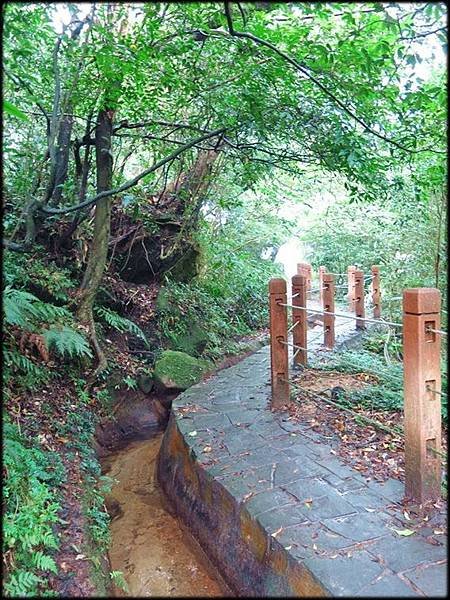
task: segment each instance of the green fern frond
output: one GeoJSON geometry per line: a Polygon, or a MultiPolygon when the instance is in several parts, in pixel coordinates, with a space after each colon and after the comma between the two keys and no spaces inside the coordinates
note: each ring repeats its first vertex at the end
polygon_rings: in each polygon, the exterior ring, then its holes
{"type": "Polygon", "coordinates": [[[105,307],[98,306],[94,308],[95,313],[109,326],[121,332],[128,332],[135,335],[144,341],[148,348],[148,341],[143,331],[132,321],[121,316],[114,311],[105,307]]]}
{"type": "Polygon", "coordinates": [[[48,323],[54,323],[63,320],[71,322],[73,321],[73,316],[70,311],[63,307],[56,306],[52,304],[39,301],[35,306],[35,312],[36,316],[40,321],[48,323]]]}
{"type": "Polygon", "coordinates": [[[4,350],[3,354],[3,358],[7,367],[20,372],[39,378],[42,374],[42,370],[24,355],[17,351],[11,350],[4,350]]]}
{"type": "Polygon", "coordinates": [[[24,329],[32,330],[37,323],[53,323],[63,321],[73,322],[73,317],[71,312],[65,308],[41,301],[37,297],[30,293],[23,290],[19,290],[15,289],[10,286],[6,286],[3,292],[4,304],[3,308],[4,310],[5,323],[11,325],[16,325],[24,329]]]}
{"type": "Polygon", "coordinates": [[[31,319],[36,316],[36,312],[35,303],[39,301],[34,295],[25,291],[13,289],[11,286],[6,286],[3,292],[3,306],[5,323],[11,325],[17,325],[21,327],[27,327],[31,319]]]}
{"type": "Polygon", "coordinates": [[[42,335],[49,349],[53,348],[62,356],[69,356],[70,358],[86,356],[92,358],[92,353],[86,339],[78,332],[66,326],[60,327],[55,326],[43,331],[42,335]]]}

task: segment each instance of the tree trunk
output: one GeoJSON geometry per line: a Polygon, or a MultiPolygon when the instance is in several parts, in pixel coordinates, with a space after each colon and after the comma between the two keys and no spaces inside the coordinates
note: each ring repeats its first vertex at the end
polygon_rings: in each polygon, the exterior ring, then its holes
{"type": "Polygon", "coordinates": [[[52,171],[46,200],[56,204],[61,200],[62,192],[62,188],[66,180],[68,171],[70,148],[70,141],[73,125],[73,118],[70,114],[62,117],[59,129],[55,157],[55,161],[52,167],[52,171]]]}
{"type": "MultiPolygon", "coordinates": [[[[110,231],[112,196],[101,200],[95,205],[94,232],[89,251],[88,263],[80,289],[79,304],[77,311],[77,315],[80,321],[89,326],[92,342],[97,354],[99,361],[97,373],[106,367],[106,360],[96,337],[93,316],[93,307],[98,289],[105,269],[110,231]]],[[[101,110],[99,114],[95,134],[97,185],[97,193],[111,189],[112,181],[112,167],[113,163],[111,149],[112,121],[112,111],[101,110]]]]}

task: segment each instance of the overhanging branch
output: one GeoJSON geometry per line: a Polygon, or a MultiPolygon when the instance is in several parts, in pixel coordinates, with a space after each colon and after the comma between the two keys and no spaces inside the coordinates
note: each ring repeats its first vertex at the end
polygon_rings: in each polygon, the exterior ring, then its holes
{"type": "Polygon", "coordinates": [[[424,151],[424,149],[413,149],[406,147],[394,140],[380,133],[373,129],[368,125],[350,109],[334,94],[313,75],[310,72],[307,67],[296,60],[278,48],[273,44],[248,32],[239,32],[234,29],[229,2],[226,0],[224,4],[229,33],[231,36],[250,40],[257,44],[262,45],[272,50],[305,76],[311,81],[327,96],[332,100],[368,132],[382,140],[387,142],[404,151],[411,153],[416,153],[424,151]]]}
{"type": "Polygon", "coordinates": [[[141,173],[132,179],[126,182],[119,187],[101,192],[92,198],[73,206],[58,208],[47,206],[40,207],[40,212],[49,215],[67,214],[93,205],[104,198],[121,193],[134,186],[143,178],[161,167],[175,158],[180,154],[201,142],[221,134],[225,132],[225,128],[219,128],[186,143],[175,150],[169,155],[141,173]]]}

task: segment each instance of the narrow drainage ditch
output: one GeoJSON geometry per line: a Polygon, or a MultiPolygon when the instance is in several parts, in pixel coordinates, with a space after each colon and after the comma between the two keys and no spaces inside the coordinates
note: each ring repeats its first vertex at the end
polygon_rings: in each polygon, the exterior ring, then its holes
{"type": "Polygon", "coordinates": [[[114,585],[114,597],[148,597],[153,596],[176,597],[223,597],[232,595],[196,542],[172,514],[155,477],[156,462],[163,434],[159,432],[150,439],[130,442],[126,447],[111,453],[102,459],[102,472],[115,480],[107,504],[112,519],[110,527],[111,541],[109,556],[112,571],[121,571],[128,586],[127,592],[114,585]]]}
{"type": "MultiPolygon", "coordinates": [[[[126,592],[115,584],[110,592],[117,597],[235,597],[194,538],[174,514],[156,479],[156,463],[163,436],[168,421],[172,400],[179,394],[154,392],[129,391],[122,391],[114,410],[115,419],[104,422],[96,429],[95,444],[98,458],[101,464],[102,474],[113,478],[111,493],[104,500],[111,519],[110,527],[111,539],[109,558],[111,571],[121,571],[128,588],[126,592]]],[[[226,357],[216,371],[232,366],[264,345],[265,332],[253,340],[253,345],[238,355],[226,357]]]]}

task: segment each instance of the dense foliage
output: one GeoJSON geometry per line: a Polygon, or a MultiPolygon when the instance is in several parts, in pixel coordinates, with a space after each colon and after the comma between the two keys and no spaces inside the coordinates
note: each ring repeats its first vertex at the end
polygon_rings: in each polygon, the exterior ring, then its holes
{"type": "MultiPolygon", "coordinates": [[[[385,297],[400,295],[403,286],[439,286],[446,302],[446,222],[445,71],[437,59],[446,49],[445,3],[145,3],[8,3],[2,8],[4,61],[3,143],[4,159],[4,353],[8,411],[27,425],[24,435],[6,420],[6,592],[10,595],[44,593],[43,573],[56,570],[50,551],[56,549],[54,530],[60,501],[53,492],[58,471],[34,434],[42,426],[31,410],[20,412],[22,403],[35,406],[34,396],[50,383],[67,388],[74,397],[62,424],[57,397],[44,404],[50,436],[79,436],[82,476],[87,486],[85,511],[92,539],[104,553],[108,541],[107,516],[102,506],[98,467],[87,449],[93,437],[94,410],[112,408],[111,388],[124,382],[135,390],[137,370],[151,374],[155,357],[165,347],[215,359],[236,349],[237,340],[267,327],[267,280],[282,273],[274,260],[278,249],[293,236],[306,243],[311,263],[342,273],[350,263],[368,270],[372,264],[380,264],[385,297]],[[323,203],[325,186],[334,202],[323,203]]],[[[383,389],[376,397],[397,407],[400,398],[383,389]]]]}

